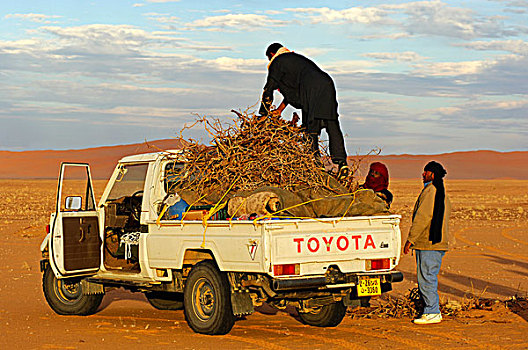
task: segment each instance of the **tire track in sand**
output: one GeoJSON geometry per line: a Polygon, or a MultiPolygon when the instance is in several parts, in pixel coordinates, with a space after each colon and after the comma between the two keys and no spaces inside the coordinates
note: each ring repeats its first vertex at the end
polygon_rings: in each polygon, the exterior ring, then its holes
{"type": "MultiPolygon", "coordinates": [[[[247,343],[253,345],[258,346],[259,349],[282,350],[290,350],[290,348],[284,347],[280,345],[274,344],[268,340],[261,340],[253,338],[250,336],[246,337],[238,336],[230,334],[226,334],[224,338],[235,341],[247,343]]],[[[239,328],[243,328],[241,327],[236,327],[239,328]]]]}
{"type": "Polygon", "coordinates": [[[381,335],[379,331],[369,330],[364,328],[360,329],[350,329],[350,331],[346,330],[338,330],[346,333],[354,333],[364,335],[370,337],[374,337],[392,341],[400,343],[409,346],[419,349],[437,350],[439,348],[436,346],[430,346],[422,342],[417,341],[404,337],[385,333],[381,335]]]}
{"type": "MultiPolygon", "coordinates": [[[[279,345],[270,343],[269,341],[256,339],[255,338],[238,336],[239,335],[226,334],[223,338],[243,343],[254,345],[260,349],[281,350],[290,350],[289,348],[279,345]]],[[[144,317],[124,316],[98,316],[94,315],[87,318],[100,319],[113,320],[121,322],[124,320],[137,322],[135,321],[157,321],[163,323],[171,323],[174,327],[174,322],[178,322],[180,321],[167,319],[144,317]]],[[[131,331],[135,334],[156,336],[160,336],[160,332],[157,330],[152,330],[138,327],[133,330],[130,328],[124,329],[108,327],[102,328],[103,327],[95,329],[94,332],[108,332],[109,330],[115,333],[127,333],[131,331]]],[[[244,328],[242,327],[237,327],[238,328],[244,328]]]]}
{"type": "MultiPolygon", "coordinates": [[[[328,343],[336,345],[343,349],[360,350],[365,350],[369,349],[369,348],[341,339],[332,338],[313,335],[307,334],[302,334],[302,339],[310,339],[319,341],[323,343],[328,343]]],[[[269,332],[279,334],[284,334],[284,330],[275,329],[271,328],[265,328],[257,326],[236,326],[239,328],[244,328],[264,332],[269,332]]]]}
{"type": "Polygon", "coordinates": [[[415,333],[421,333],[436,336],[442,338],[451,340],[459,342],[461,341],[465,343],[465,345],[469,345],[474,346],[481,349],[488,349],[499,350],[506,348],[499,346],[489,343],[478,341],[474,339],[468,338],[467,336],[453,332],[452,328],[448,332],[436,331],[429,329],[418,329],[405,326],[403,327],[415,333]]]}
{"type": "MultiPolygon", "coordinates": [[[[222,337],[227,339],[239,342],[246,343],[253,345],[259,348],[274,350],[290,350],[289,348],[285,347],[275,344],[270,343],[269,341],[254,339],[254,338],[238,336],[236,335],[228,334],[222,337]]],[[[100,319],[112,320],[119,321],[121,324],[123,320],[132,321],[145,321],[167,323],[171,323],[171,326],[174,326],[174,322],[180,322],[179,320],[175,320],[159,318],[138,317],[130,316],[109,316],[93,315],[87,317],[95,320],[100,319]]],[[[133,332],[149,335],[159,335],[159,331],[155,334],[150,334],[153,333],[149,330],[138,328],[137,327],[133,332]]],[[[115,332],[126,332],[126,330],[116,329],[108,327],[109,328],[104,328],[104,331],[111,330],[115,332]]],[[[238,326],[237,324],[236,328],[242,328],[245,326],[238,326]]],[[[100,330],[98,331],[103,331],[102,327],[100,330]]]]}
{"type": "Polygon", "coordinates": [[[141,320],[142,321],[149,321],[156,322],[154,321],[165,322],[181,322],[181,320],[175,319],[154,318],[146,317],[124,316],[117,316],[103,315],[99,315],[95,314],[95,315],[82,316],[88,319],[98,320],[99,319],[116,320],[120,322],[124,320],[135,321],[141,320]]]}
{"type": "Polygon", "coordinates": [[[502,230],[501,235],[506,238],[511,240],[517,243],[525,245],[528,245],[528,242],[514,237],[509,235],[508,233],[515,230],[520,229],[518,228],[508,228],[510,229],[506,229],[502,230]]]}
{"type": "MultiPolygon", "coordinates": [[[[437,348],[408,338],[386,333],[382,334],[378,331],[371,331],[363,328],[361,329],[353,328],[346,330],[341,327],[340,329],[335,329],[336,332],[341,333],[345,333],[346,335],[353,334],[357,334],[395,342],[418,349],[425,349],[436,350],[437,348]]],[[[334,344],[349,349],[368,349],[368,348],[342,339],[328,338],[311,335],[302,334],[302,337],[310,338],[334,344]]],[[[245,326],[248,328],[255,329],[261,331],[268,331],[277,333],[281,333],[284,331],[269,329],[271,328],[264,328],[256,326],[245,326]]]]}
{"type": "Polygon", "coordinates": [[[469,229],[473,229],[476,227],[467,227],[463,229],[462,229],[457,232],[455,232],[455,238],[469,245],[478,247],[492,251],[499,254],[505,255],[516,258],[521,260],[528,261],[528,257],[521,255],[509,252],[505,250],[496,248],[488,245],[477,244],[477,243],[469,239],[462,236],[462,233],[471,230],[469,229]]]}

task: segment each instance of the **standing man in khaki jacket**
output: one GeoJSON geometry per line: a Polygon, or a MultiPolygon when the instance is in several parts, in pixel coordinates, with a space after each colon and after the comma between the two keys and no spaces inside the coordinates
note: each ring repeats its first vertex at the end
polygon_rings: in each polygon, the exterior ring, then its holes
{"type": "Polygon", "coordinates": [[[422,176],[424,187],[418,198],[414,207],[412,223],[404,250],[404,254],[409,254],[411,248],[415,250],[417,267],[417,277],[420,294],[423,298],[425,305],[424,311],[421,317],[414,320],[414,324],[432,324],[441,322],[442,318],[439,307],[438,282],[438,277],[443,256],[448,249],[449,234],[448,229],[448,224],[451,208],[450,201],[444,187],[443,178],[447,173],[440,163],[432,161],[425,166],[422,176]]]}

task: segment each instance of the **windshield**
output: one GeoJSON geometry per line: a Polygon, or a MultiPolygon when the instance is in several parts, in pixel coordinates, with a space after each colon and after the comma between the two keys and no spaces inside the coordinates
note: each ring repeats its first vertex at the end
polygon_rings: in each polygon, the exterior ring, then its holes
{"type": "Polygon", "coordinates": [[[143,192],[147,169],[148,167],[148,163],[141,164],[125,165],[120,166],[118,175],[108,197],[108,200],[114,200],[126,196],[130,196],[139,194],[143,192]]]}

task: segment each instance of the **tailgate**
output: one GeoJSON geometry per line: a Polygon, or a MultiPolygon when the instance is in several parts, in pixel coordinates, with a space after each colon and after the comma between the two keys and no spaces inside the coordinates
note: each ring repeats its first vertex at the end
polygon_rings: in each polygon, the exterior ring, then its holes
{"type": "Polygon", "coordinates": [[[356,272],[367,272],[375,269],[385,271],[392,270],[399,262],[401,245],[399,225],[400,215],[391,215],[389,216],[353,217],[340,219],[336,218],[315,220],[287,220],[273,221],[266,225],[266,229],[269,233],[270,241],[270,256],[272,266],[279,265],[298,264],[296,273],[301,276],[314,275],[323,275],[330,266],[337,266],[342,273],[356,272]],[[383,266],[372,264],[372,260],[388,259],[383,266]]]}

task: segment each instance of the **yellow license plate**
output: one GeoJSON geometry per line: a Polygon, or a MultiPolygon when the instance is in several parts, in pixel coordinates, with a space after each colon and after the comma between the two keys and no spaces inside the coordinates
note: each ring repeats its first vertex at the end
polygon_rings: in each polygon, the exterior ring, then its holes
{"type": "Polygon", "coordinates": [[[380,279],[378,278],[364,278],[359,280],[357,287],[357,293],[358,297],[366,296],[381,295],[381,286],[380,279]]]}

